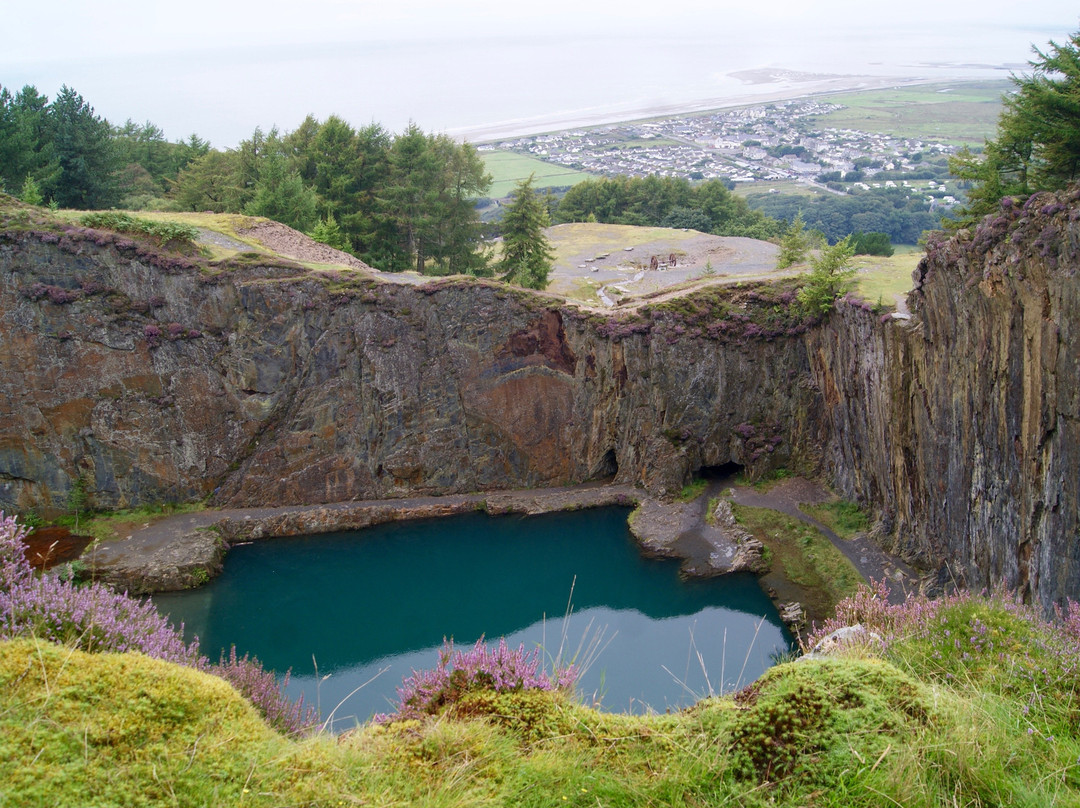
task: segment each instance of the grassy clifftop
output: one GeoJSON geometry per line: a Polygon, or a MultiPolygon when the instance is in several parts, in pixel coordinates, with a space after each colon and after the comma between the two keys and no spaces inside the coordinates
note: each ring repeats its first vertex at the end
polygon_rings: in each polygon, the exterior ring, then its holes
{"type": "Polygon", "coordinates": [[[865,592],[841,606],[840,623],[859,619],[878,632],[829,657],[780,665],[735,697],[708,699],[679,714],[643,716],[605,715],[554,691],[465,692],[430,718],[367,726],[343,737],[286,738],[268,729],[247,702],[218,678],[134,654],[90,654],[25,639],[0,645],[0,805],[546,805],[789,805],[793,806],[1080,805],[1080,713],[1076,615],[1054,628],[1004,599],[958,598],[890,607],[865,592]]]}

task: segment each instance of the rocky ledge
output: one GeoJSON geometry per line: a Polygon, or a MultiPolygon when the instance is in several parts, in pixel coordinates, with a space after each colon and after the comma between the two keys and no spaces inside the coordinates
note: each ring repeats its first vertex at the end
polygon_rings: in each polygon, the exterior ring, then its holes
{"type": "Polygon", "coordinates": [[[519,513],[528,515],[611,505],[635,506],[646,494],[632,486],[585,486],[505,492],[349,502],[309,506],[216,510],[174,516],[147,525],[124,539],[101,543],[84,555],[93,577],[132,594],[188,589],[205,583],[221,572],[224,556],[231,545],[270,538],[363,529],[388,522],[449,516],[480,510],[495,514],[519,513]]]}

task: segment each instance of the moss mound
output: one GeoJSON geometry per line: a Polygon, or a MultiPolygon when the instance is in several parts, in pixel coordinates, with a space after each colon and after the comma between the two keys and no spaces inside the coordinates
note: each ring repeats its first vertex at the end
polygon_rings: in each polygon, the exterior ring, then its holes
{"type": "Polygon", "coordinates": [[[811,806],[1080,805],[1080,717],[1076,644],[1080,631],[1080,609],[1065,615],[1062,625],[1049,625],[1006,600],[965,597],[891,607],[865,594],[841,604],[842,617],[858,616],[883,638],[823,659],[805,659],[778,666],[734,697],[710,698],[679,714],[634,716],[599,712],[556,691],[467,692],[424,719],[364,726],[344,736],[291,740],[273,732],[229,685],[214,677],[134,654],[89,654],[25,639],[0,644],[0,804],[23,805],[516,805],[811,806]]]}
{"type": "Polygon", "coordinates": [[[254,759],[280,740],[266,725],[253,708],[220,678],[137,654],[90,654],[60,646],[28,640],[15,640],[0,644],[0,780],[16,805],[159,805],[175,803],[180,792],[223,803],[239,799],[254,759]]]}

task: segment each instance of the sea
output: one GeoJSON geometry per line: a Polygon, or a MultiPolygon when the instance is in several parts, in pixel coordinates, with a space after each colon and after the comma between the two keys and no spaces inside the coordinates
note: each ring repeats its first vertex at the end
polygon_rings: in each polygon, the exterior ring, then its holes
{"type": "Polygon", "coordinates": [[[543,35],[356,39],[288,45],[238,42],[230,46],[136,55],[100,55],[45,59],[22,65],[0,60],[0,85],[16,89],[29,82],[51,97],[64,83],[78,90],[97,112],[115,123],[153,121],[171,141],[196,133],[219,148],[233,148],[257,128],[290,131],[310,113],[320,119],[336,113],[357,127],[375,122],[396,133],[413,123],[430,132],[443,132],[473,142],[647,116],[655,113],[718,107],[766,98],[800,96],[842,76],[850,87],[870,86],[891,78],[910,80],[1000,79],[1025,70],[1034,45],[1045,47],[1050,38],[1065,39],[1076,18],[1046,24],[1004,25],[975,21],[966,26],[937,26],[920,21],[890,23],[888,31],[840,23],[820,26],[811,31],[776,23],[750,30],[716,24],[679,34],[621,29],[609,36],[579,35],[571,31],[543,35]]]}

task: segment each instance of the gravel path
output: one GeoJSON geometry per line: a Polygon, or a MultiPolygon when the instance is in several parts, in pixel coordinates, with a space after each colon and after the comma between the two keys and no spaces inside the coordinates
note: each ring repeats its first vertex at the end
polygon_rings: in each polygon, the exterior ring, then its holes
{"type": "Polygon", "coordinates": [[[816,528],[853,564],[865,581],[886,581],[890,588],[890,601],[898,604],[904,601],[908,593],[918,591],[918,576],[914,569],[901,560],[886,553],[878,547],[863,533],[849,540],[842,538],[826,526],[805,513],[799,507],[800,503],[817,504],[830,500],[830,494],[821,486],[803,478],[793,478],[776,484],[763,493],[749,487],[735,487],[732,501],[741,505],[768,508],[790,516],[816,528]]]}
{"type": "Polygon", "coordinates": [[[212,245],[226,249],[241,252],[253,250],[251,246],[243,242],[221,233],[207,228],[197,228],[199,232],[199,243],[212,245]]]}
{"type": "Polygon", "coordinates": [[[641,505],[633,530],[646,552],[683,558],[686,575],[712,575],[730,570],[739,546],[722,527],[705,522],[709,499],[730,490],[734,503],[776,510],[816,527],[849,559],[865,580],[887,580],[892,590],[891,599],[901,603],[908,591],[916,591],[917,578],[911,567],[881,551],[864,535],[846,541],[799,509],[799,503],[819,503],[830,498],[821,485],[795,477],[763,491],[732,485],[731,477],[711,481],[707,491],[691,502],[662,502],[650,498],[640,489],[623,485],[592,484],[554,488],[265,508],[217,509],[171,516],[145,524],[124,537],[92,546],[88,562],[97,578],[134,593],[188,588],[204,582],[218,573],[229,544],[266,538],[360,529],[384,522],[453,515],[483,509],[492,514],[509,513],[533,514],[606,505],[641,505]]]}

